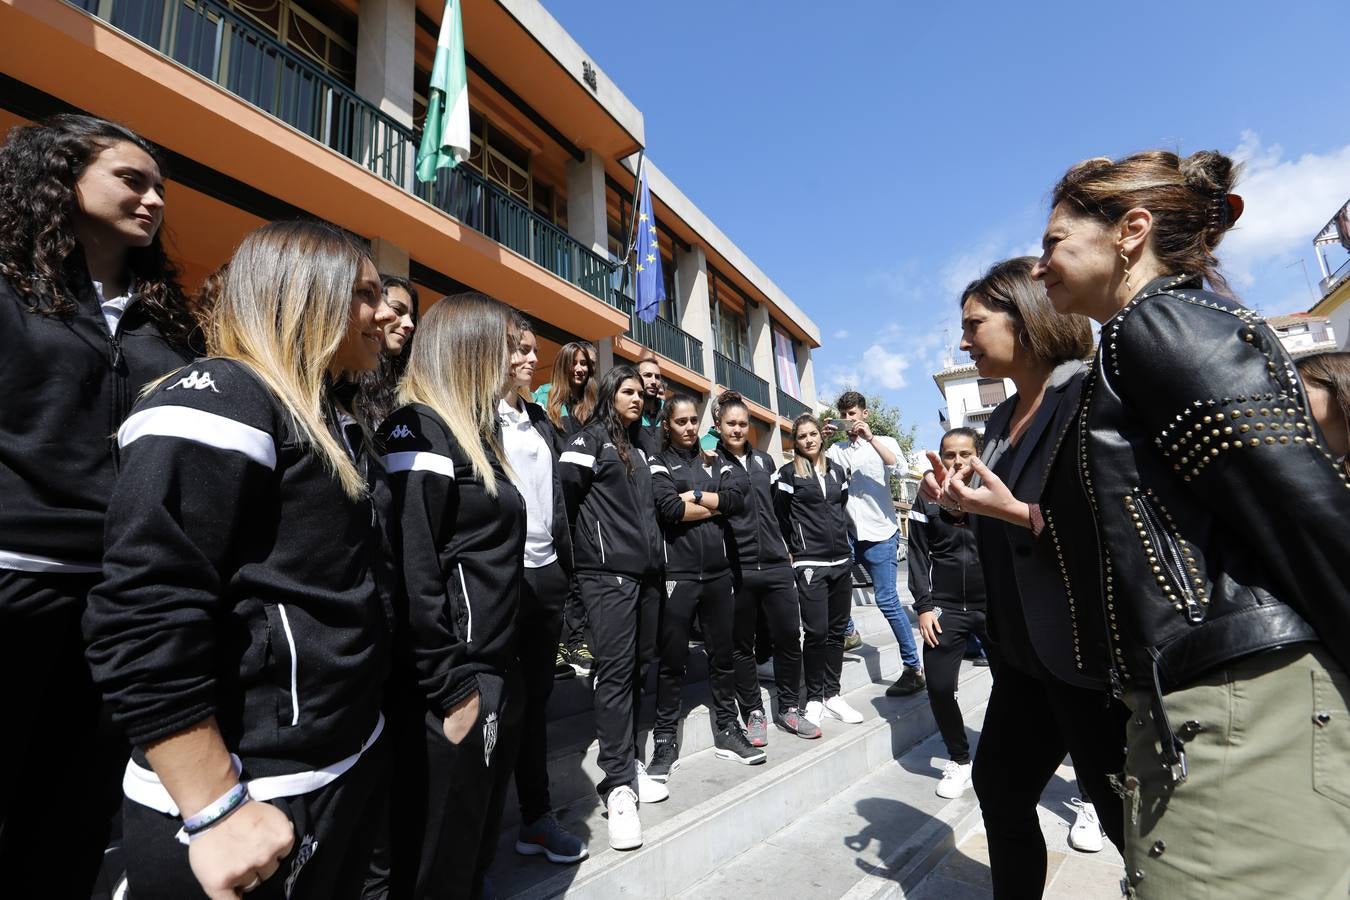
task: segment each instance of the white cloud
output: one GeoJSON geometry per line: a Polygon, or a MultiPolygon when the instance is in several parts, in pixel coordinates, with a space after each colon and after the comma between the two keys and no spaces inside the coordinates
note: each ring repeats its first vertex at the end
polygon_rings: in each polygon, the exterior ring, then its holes
{"type": "MultiPolygon", "coordinates": [[[[1285,159],[1280,144],[1264,145],[1256,132],[1245,131],[1233,156],[1246,163],[1246,171],[1235,190],[1244,198],[1245,210],[1238,224],[1227,234],[1218,251],[1224,269],[1236,288],[1249,288],[1256,282],[1260,268],[1278,263],[1288,265],[1308,255],[1312,239],[1350,194],[1350,144],[1323,154],[1307,153],[1296,159],[1285,159]]],[[[1302,274],[1294,275],[1301,283],[1302,274]]]]}
{"type": "Polygon", "coordinates": [[[903,388],[908,384],[903,372],[910,366],[910,359],[904,354],[890,351],[878,344],[873,344],[864,353],[862,357],[863,369],[869,379],[869,385],[876,384],[888,390],[897,390],[903,388]]]}
{"type": "Polygon", "coordinates": [[[836,340],[843,340],[849,337],[849,331],[845,329],[839,329],[833,333],[832,337],[836,340]]]}

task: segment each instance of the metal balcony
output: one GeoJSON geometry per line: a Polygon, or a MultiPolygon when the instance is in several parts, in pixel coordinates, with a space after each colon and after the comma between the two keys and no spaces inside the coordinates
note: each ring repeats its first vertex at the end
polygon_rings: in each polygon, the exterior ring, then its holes
{"type": "Polygon", "coordinates": [[[758,377],[750,370],[720,353],[714,352],[716,371],[715,376],[717,383],[725,386],[742,394],[747,399],[755,402],[765,407],[769,407],[769,386],[767,381],[758,377]]]}
{"type": "Polygon", "coordinates": [[[811,412],[810,407],[800,400],[778,388],[777,393],[778,412],[780,416],[793,420],[798,416],[811,412]]]}
{"type": "Polygon", "coordinates": [[[630,326],[626,334],[641,345],[700,375],[704,374],[702,342],[667,320],[658,317],[651,322],[645,322],[636,315],[634,301],[616,288],[612,293],[612,305],[628,314],[630,319],[630,326]]]}

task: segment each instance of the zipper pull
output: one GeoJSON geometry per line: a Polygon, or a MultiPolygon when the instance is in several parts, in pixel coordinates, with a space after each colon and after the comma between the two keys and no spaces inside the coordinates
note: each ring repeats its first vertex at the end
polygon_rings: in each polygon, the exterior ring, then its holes
{"type": "Polygon", "coordinates": [[[109,334],[107,337],[110,347],[111,364],[113,369],[121,373],[124,367],[124,359],[119,339],[114,334],[109,334]]]}
{"type": "Polygon", "coordinates": [[[1113,698],[1120,701],[1124,693],[1122,680],[1116,667],[1112,664],[1108,671],[1110,686],[1110,691],[1113,698]]]}

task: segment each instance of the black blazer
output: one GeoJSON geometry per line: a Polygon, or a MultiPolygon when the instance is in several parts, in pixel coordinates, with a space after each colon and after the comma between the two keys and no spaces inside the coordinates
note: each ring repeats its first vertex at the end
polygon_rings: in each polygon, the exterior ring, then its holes
{"type": "MultiPolygon", "coordinates": [[[[987,614],[991,636],[997,645],[1000,597],[1019,595],[1030,641],[1039,661],[1051,675],[1069,684],[1094,689],[1106,689],[1104,631],[1080,619],[1092,611],[1072,613],[1065,580],[1049,542],[1036,540],[1030,529],[982,518],[977,525],[989,601],[987,614]],[[1000,557],[982,549],[991,540],[1007,540],[1014,571],[991,571],[991,560],[1000,557]]],[[[1087,363],[1076,361],[1061,365],[1052,373],[1039,409],[1014,449],[1008,446],[1006,435],[1016,404],[1016,396],[1003,402],[988,419],[982,461],[992,469],[1005,453],[1014,453],[1005,481],[1016,498],[1030,504],[1039,501],[1050,463],[1078,407],[1083,380],[1088,369],[1087,363]]]]}

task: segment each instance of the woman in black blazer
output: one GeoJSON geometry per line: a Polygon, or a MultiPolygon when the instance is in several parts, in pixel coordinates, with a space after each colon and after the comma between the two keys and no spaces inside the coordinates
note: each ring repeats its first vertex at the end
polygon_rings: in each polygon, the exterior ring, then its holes
{"type": "MultiPolygon", "coordinates": [[[[1034,543],[1030,531],[990,518],[978,518],[977,536],[987,589],[987,619],[995,677],[974,765],[973,779],[987,832],[995,898],[1040,897],[1045,882],[1046,849],[1036,810],[1040,797],[1067,752],[1072,754],[1081,789],[1100,813],[1102,827],[1118,848],[1124,839],[1121,803],[1106,778],[1123,767],[1125,708],[1110,696],[1105,672],[1095,661],[1106,657],[1092,646],[1104,640],[1105,623],[1070,619],[1063,580],[1053,553],[1034,543]]],[[[1030,274],[1035,260],[1026,256],[998,263],[962,292],[962,349],[969,352],[982,378],[1012,378],[1018,393],[998,407],[986,425],[983,462],[1021,498],[1038,498],[1047,466],[1076,409],[1092,341],[1091,327],[1083,316],[1059,316],[1030,274]]],[[[939,494],[940,461],[930,452],[935,468],[925,478],[925,495],[954,510],[949,494],[939,494]]],[[[1094,822],[1089,835],[1100,843],[1094,822]]]]}

